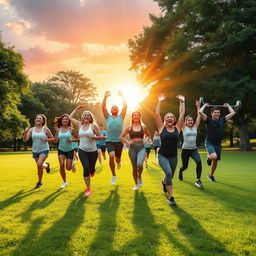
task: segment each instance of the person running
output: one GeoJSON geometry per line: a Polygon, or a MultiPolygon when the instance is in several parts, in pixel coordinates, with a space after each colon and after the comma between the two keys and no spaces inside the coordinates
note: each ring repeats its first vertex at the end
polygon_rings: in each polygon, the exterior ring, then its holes
{"type": "Polygon", "coordinates": [[[205,146],[208,153],[207,164],[212,167],[210,167],[210,172],[208,176],[206,177],[212,182],[216,182],[215,178],[214,177],[215,169],[216,171],[218,161],[221,159],[221,146],[222,132],[224,125],[226,121],[231,119],[235,114],[235,112],[231,106],[227,103],[223,104],[223,107],[225,107],[229,110],[229,114],[228,114],[224,117],[220,117],[220,109],[214,106],[211,110],[211,118],[207,116],[204,112],[205,108],[210,105],[208,104],[210,103],[206,103],[200,108],[199,113],[203,121],[205,122],[206,132],[205,146]]]}
{"type": "Polygon", "coordinates": [[[76,172],[76,163],[75,163],[78,159],[77,153],[78,151],[78,142],[74,141],[72,141],[72,147],[74,151],[74,156],[72,166],[72,172],[76,172]]]}
{"type": "Polygon", "coordinates": [[[108,138],[106,141],[106,145],[109,156],[109,164],[112,174],[112,185],[116,185],[116,181],[115,162],[116,164],[117,169],[121,169],[121,156],[123,147],[123,143],[120,140],[120,136],[122,132],[123,126],[123,122],[126,114],[127,108],[127,104],[124,97],[122,92],[118,91],[118,95],[122,97],[123,105],[122,109],[120,114],[119,115],[119,110],[117,106],[115,105],[114,104],[111,108],[110,114],[108,111],[106,107],[107,98],[111,95],[110,91],[106,91],[104,97],[102,104],[102,108],[103,114],[106,120],[108,134],[108,138]]]}
{"type": "Polygon", "coordinates": [[[196,121],[194,123],[193,116],[189,115],[185,117],[185,122],[182,128],[183,138],[182,152],[181,154],[182,162],[182,166],[179,170],[179,180],[183,181],[183,172],[187,169],[189,161],[189,157],[190,157],[195,161],[196,165],[196,173],[197,179],[195,183],[195,185],[199,187],[199,188],[203,188],[203,185],[200,179],[201,179],[202,167],[201,159],[197,149],[196,141],[197,137],[197,131],[200,124],[201,118],[200,114],[199,113],[200,105],[199,101],[196,101],[197,115],[196,121]]]}
{"type": "Polygon", "coordinates": [[[67,170],[71,170],[72,168],[73,161],[74,157],[74,151],[72,143],[74,141],[78,141],[79,139],[76,131],[71,126],[71,122],[69,117],[66,113],[61,116],[55,118],[55,124],[56,132],[54,142],[59,144],[58,145],[58,156],[60,168],[60,174],[63,180],[63,182],[60,187],[60,188],[64,188],[68,186],[68,182],[66,180],[66,173],[65,169],[67,170]]]}
{"type": "Polygon", "coordinates": [[[160,140],[159,132],[157,131],[154,132],[153,142],[153,146],[155,153],[155,158],[158,159],[158,151],[160,147],[161,143],[161,138],[160,140]]]}
{"type": "Polygon", "coordinates": [[[153,143],[151,139],[152,138],[148,138],[144,136],[145,143],[145,147],[144,145],[146,153],[145,156],[145,168],[148,168],[148,161],[151,149],[151,147],[153,143]]]}
{"type": "Polygon", "coordinates": [[[79,133],[79,138],[80,140],[78,153],[80,161],[83,167],[83,172],[84,180],[86,185],[85,196],[87,197],[92,194],[90,178],[94,176],[95,172],[95,166],[98,156],[98,154],[95,140],[102,139],[99,131],[97,127],[94,123],[94,119],[92,113],[89,111],[84,111],[81,116],[81,121],[77,120],[73,117],[78,110],[84,109],[84,106],[78,106],[69,116],[72,123],[78,127],[79,133]]]}
{"type": "Polygon", "coordinates": [[[148,142],[144,140],[144,134],[148,139],[150,138],[150,134],[147,128],[143,125],[142,126],[141,115],[138,111],[134,111],[131,116],[132,122],[131,126],[127,127],[121,135],[120,137],[121,141],[129,145],[129,149],[128,154],[132,165],[133,173],[132,171],[134,181],[135,183],[133,190],[138,190],[138,188],[142,187],[142,179],[143,165],[146,151],[144,146],[148,142]],[[128,140],[124,138],[127,134],[129,134],[130,140],[128,140]]]}
{"type": "Polygon", "coordinates": [[[98,153],[98,159],[100,163],[100,166],[102,166],[102,159],[101,155],[102,155],[104,160],[106,159],[106,154],[105,156],[106,148],[106,143],[105,141],[108,137],[108,133],[104,130],[103,129],[103,125],[101,124],[99,124],[98,129],[99,127],[100,134],[101,134],[103,139],[101,140],[97,140],[96,142],[98,153]]]}
{"type": "Polygon", "coordinates": [[[50,163],[48,162],[44,163],[47,157],[48,157],[49,151],[50,150],[48,142],[53,142],[54,138],[51,132],[47,126],[47,121],[46,117],[42,114],[37,114],[35,121],[35,126],[30,128],[28,126],[25,130],[23,137],[23,142],[27,142],[31,136],[33,142],[32,145],[32,154],[37,166],[38,181],[35,187],[35,189],[37,189],[43,186],[42,180],[43,174],[43,169],[45,168],[47,173],[51,172],[50,171],[50,163]]]}
{"type": "Polygon", "coordinates": [[[160,114],[160,110],[161,102],[165,100],[166,96],[162,93],[158,98],[158,103],[156,109],[156,122],[157,128],[160,134],[161,141],[161,145],[158,154],[158,162],[163,171],[164,171],[165,175],[164,179],[162,180],[163,190],[166,194],[167,191],[169,197],[168,201],[171,206],[176,205],[173,195],[173,189],[172,180],[177,164],[177,145],[180,132],[182,127],[184,123],[185,105],[185,97],[181,95],[176,96],[180,103],[179,110],[179,118],[176,123],[176,118],[173,113],[169,112],[164,116],[164,122],[163,122],[160,114]]]}

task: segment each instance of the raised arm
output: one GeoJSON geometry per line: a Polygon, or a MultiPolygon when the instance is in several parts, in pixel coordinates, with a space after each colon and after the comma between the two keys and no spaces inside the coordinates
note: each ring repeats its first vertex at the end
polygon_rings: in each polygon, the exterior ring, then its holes
{"type": "Polygon", "coordinates": [[[228,108],[229,112],[229,114],[225,116],[226,120],[226,121],[231,119],[235,114],[235,112],[231,106],[227,103],[226,102],[223,106],[228,108]]]}
{"type": "Polygon", "coordinates": [[[108,97],[112,95],[111,94],[110,91],[105,91],[104,97],[102,103],[102,109],[104,117],[106,118],[108,114],[109,114],[107,109],[106,106],[106,102],[108,97]]]}
{"type": "Polygon", "coordinates": [[[167,98],[166,97],[164,94],[160,94],[158,97],[158,101],[156,109],[156,125],[159,132],[160,134],[164,126],[160,113],[161,103],[163,101],[167,98]]]}
{"type": "Polygon", "coordinates": [[[81,106],[76,107],[73,111],[69,116],[70,119],[73,124],[74,124],[79,128],[80,128],[81,122],[75,119],[74,116],[78,110],[84,109],[84,107],[80,105],[81,106]]]}
{"type": "Polygon", "coordinates": [[[181,95],[177,95],[176,97],[179,101],[180,102],[179,109],[179,116],[178,120],[176,124],[177,129],[180,131],[182,128],[184,123],[185,109],[185,97],[181,95]]]}
{"type": "Polygon", "coordinates": [[[23,137],[23,142],[27,142],[29,139],[32,133],[32,128],[27,127],[24,132],[23,137]]]}
{"type": "Polygon", "coordinates": [[[123,108],[122,109],[121,113],[123,117],[124,118],[126,114],[127,108],[127,103],[125,98],[123,94],[124,93],[120,91],[119,90],[118,95],[122,97],[123,108]]]}
{"type": "Polygon", "coordinates": [[[201,119],[201,115],[199,113],[200,107],[200,103],[197,99],[195,103],[195,104],[197,111],[197,117],[194,125],[196,128],[197,130],[200,124],[201,119]]]}
{"type": "Polygon", "coordinates": [[[199,110],[199,114],[200,114],[202,120],[205,121],[206,121],[207,117],[207,116],[204,112],[205,108],[209,105],[209,103],[205,103],[199,110]]]}

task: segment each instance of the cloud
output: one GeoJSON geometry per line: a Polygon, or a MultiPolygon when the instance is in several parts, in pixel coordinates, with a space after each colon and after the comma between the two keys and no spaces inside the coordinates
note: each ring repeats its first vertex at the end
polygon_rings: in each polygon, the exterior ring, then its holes
{"type": "Polygon", "coordinates": [[[4,25],[4,27],[8,29],[12,32],[16,34],[20,34],[19,35],[23,33],[25,29],[29,29],[30,28],[30,24],[29,22],[22,19],[23,20],[21,20],[14,22],[9,22],[4,25]]]}
{"type": "Polygon", "coordinates": [[[15,8],[18,15],[29,20],[33,26],[31,31],[34,35],[41,36],[43,35],[46,39],[63,43],[72,44],[97,43],[106,44],[119,44],[126,41],[142,30],[143,25],[149,24],[148,13],[151,12],[160,13],[156,3],[151,0],[85,0],[46,0],[42,1],[28,0],[11,0],[11,5],[15,8]]]}
{"type": "Polygon", "coordinates": [[[0,5],[3,5],[6,10],[9,6],[10,4],[10,1],[8,0],[0,0],[0,5]]]}

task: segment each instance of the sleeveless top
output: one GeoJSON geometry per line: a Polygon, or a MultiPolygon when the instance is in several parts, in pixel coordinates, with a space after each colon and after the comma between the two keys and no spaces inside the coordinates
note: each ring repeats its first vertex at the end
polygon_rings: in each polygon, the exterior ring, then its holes
{"type": "Polygon", "coordinates": [[[121,114],[115,117],[111,116],[113,115],[108,114],[106,118],[107,129],[108,133],[108,140],[107,138],[106,142],[120,142],[120,136],[122,132],[123,126],[123,117],[121,114]]]}
{"type": "Polygon", "coordinates": [[[68,128],[67,132],[63,133],[61,127],[58,134],[59,143],[58,148],[58,149],[64,152],[72,151],[73,149],[72,143],[67,141],[67,139],[72,139],[72,135],[70,131],[70,128],[68,128]]]}
{"type": "Polygon", "coordinates": [[[196,127],[188,128],[190,127],[185,127],[182,132],[183,132],[183,137],[184,141],[182,147],[182,149],[187,149],[191,150],[192,149],[196,149],[197,147],[196,143],[197,133],[197,129],[196,127]]]}
{"type": "Polygon", "coordinates": [[[129,132],[130,139],[133,139],[138,138],[143,139],[144,135],[144,130],[142,126],[141,125],[141,130],[139,131],[134,131],[131,125],[131,128],[129,132]]]}
{"type": "Polygon", "coordinates": [[[31,136],[33,141],[32,148],[32,152],[38,153],[44,151],[49,150],[49,146],[48,141],[40,140],[42,139],[46,139],[47,137],[47,136],[44,131],[44,130],[43,126],[40,132],[36,132],[35,129],[35,127],[33,127],[32,130],[32,134],[31,136]]]}
{"type": "Polygon", "coordinates": [[[154,136],[153,139],[153,146],[156,147],[160,147],[161,143],[160,138],[160,136],[154,136]]]}
{"type": "Polygon", "coordinates": [[[87,152],[92,152],[97,151],[97,148],[95,140],[87,137],[88,135],[91,136],[95,136],[95,135],[91,127],[91,123],[86,131],[85,131],[81,128],[83,128],[83,125],[81,126],[79,130],[79,134],[80,140],[79,149],[83,150],[87,152]]]}
{"type": "MultiPolygon", "coordinates": [[[[96,143],[97,145],[106,146],[106,144],[105,139],[101,139],[103,140],[97,140],[96,143]]],[[[102,130],[101,129],[100,134],[104,136],[108,136],[108,133],[104,130],[102,130]]]]}
{"type": "Polygon", "coordinates": [[[173,132],[168,132],[166,127],[164,127],[160,135],[161,141],[161,145],[158,153],[166,157],[173,157],[177,156],[177,146],[179,135],[178,129],[175,126],[173,132]]]}

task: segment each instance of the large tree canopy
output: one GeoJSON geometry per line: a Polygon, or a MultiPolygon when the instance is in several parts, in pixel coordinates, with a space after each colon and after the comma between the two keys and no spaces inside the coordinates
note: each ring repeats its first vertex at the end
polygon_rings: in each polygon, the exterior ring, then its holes
{"type": "Polygon", "coordinates": [[[249,150],[250,146],[247,128],[256,113],[256,37],[256,2],[251,0],[236,0],[232,1],[224,0],[157,0],[163,14],[159,17],[151,16],[152,26],[144,28],[143,32],[129,42],[130,56],[132,63],[131,69],[136,71],[141,82],[146,85],[154,84],[153,91],[165,91],[169,96],[180,92],[188,98],[196,98],[203,96],[208,103],[223,103],[228,102],[233,105],[238,99],[242,101],[243,108],[236,116],[234,120],[236,125],[239,129],[242,149],[249,150]]]}

